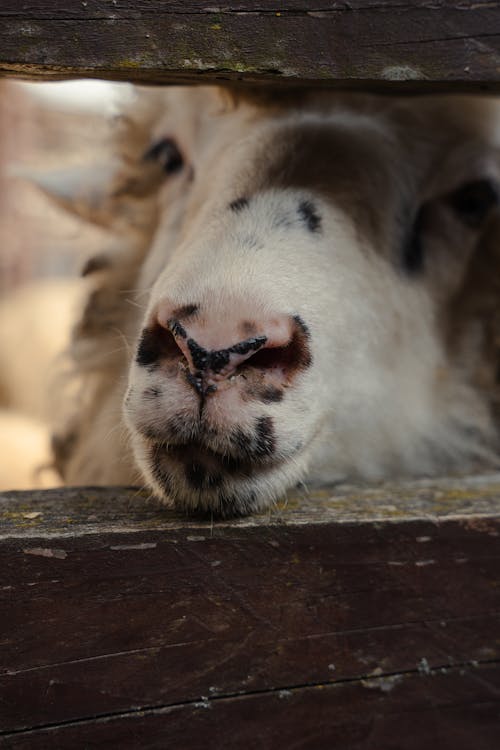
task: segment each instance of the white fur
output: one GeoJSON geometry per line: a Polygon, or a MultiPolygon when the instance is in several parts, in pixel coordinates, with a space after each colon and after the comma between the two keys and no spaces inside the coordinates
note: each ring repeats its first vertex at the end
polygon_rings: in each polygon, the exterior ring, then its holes
{"type": "MultiPolygon", "coordinates": [[[[96,275],[96,288],[107,293],[110,319],[97,336],[75,336],[72,355],[87,385],[85,413],[74,418],[79,445],[65,468],[67,482],[98,483],[146,481],[158,495],[183,507],[228,512],[245,512],[268,505],[291,485],[305,478],[321,481],[355,476],[365,478],[432,473],[495,461],[496,434],[488,395],[476,386],[471,358],[480,357],[481,333],[464,367],[447,347],[441,319],[464,280],[480,233],[464,228],[442,197],[468,180],[498,176],[498,157],[493,137],[497,111],[490,102],[412,100],[403,102],[326,94],[310,95],[308,102],[281,108],[244,102],[229,107],[215,90],[176,89],[141,94],[135,113],[140,122],[141,101],[152,101],[142,141],[166,135],[176,140],[188,163],[182,172],[166,177],[161,188],[153,178],[150,190],[114,192],[111,207],[124,238],[123,216],[132,216],[128,238],[109,254],[111,268],[96,275]],[[208,398],[203,424],[199,426],[197,396],[182,378],[143,368],[132,361],[138,336],[166,298],[176,307],[196,303],[214,330],[244,316],[299,315],[309,328],[312,365],[296,377],[280,403],[242,403],[236,389],[208,398]],[[255,464],[252,473],[224,477],[222,488],[203,491],[188,489],[181,464],[170,465],[173,488],[169,494],[155,477],[150,460],[151,439],[143,436],[144,429],[158,432],[156,443],[166,449],[186,443],[187,437],[160,437],[163,426],[172,416],[181,420],[192,439],[219,455],[229,452],[228,432],[239,427],[250,433],[257,418],[271,417],[276,435],[273,458],[255,464]],[[304,185],[261,185],[259,180],[276,154],[286,154],[288,139],[318,127],[351,139],[373,155],[375,166],[368,164],[359,195],[370,195],[365,212],[375,222],[373,232],[345,206],[360,199],[348,179],[344,189],[333,165],[331,173],[332,196],[309,178],[304,185]],[[428,249],[425,273],[411,277],[401,269],[398,252],[420,204],[434,200],[425,239],[428,249]],[[297,217],[297,205],[310,200],[321,217],[321,232],[310,232],[297,217]],[[248,193],[249,207],[231,212],[228,203],[248,193]],[[143,394],[151,386],[163,389],[154,403],[143,394]],[[125,426],[119,404],[126,390],[125,426]],[[228,510],[222,506],[229,495],[233,506],[228,510]]],[[[139,160],[124,170],[123,184],[139,170],[139,160]]],[[[353,171],[359,170],[358,145],[352,149],[353,171]]]]}

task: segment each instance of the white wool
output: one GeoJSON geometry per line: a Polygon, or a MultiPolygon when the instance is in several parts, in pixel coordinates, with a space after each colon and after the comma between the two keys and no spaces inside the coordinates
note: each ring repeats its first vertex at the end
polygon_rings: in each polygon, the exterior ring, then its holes
{"type": "Polygon", "coordinates": [[[267,506],[293,484],[305,478],[312,481],[428,474],[496,463],[496,429],[491,408],[497,398],[484,318],[472,311],[456,323],[456,335],[449,314],[466,287],[475,255],[495,229],[493,217],[476,229],[463,223],[447,197],[466,183],[482,179],[498,180],[499,166],[495,130],[499,109],[489,101],[453,99],[394,100],[323,93],[286,105],[242,100],[231,105],[216,89],[175,89],[139,92],[124,122],[112,158],[122,162],[96,211],[95,221],[110,228],[110,245],[103,252],[106,262],[89,276],[91,302],[77,326],[70,351],[73,396],[56,431],[65,450],[59,464],[67,482],[81,484],[146,482],[160,497],[183,507],[222,511],[229,496],[237,513],[267,506]],[[209,323],[222,327],[251,316],[264,321],[275,314],[303,319],[309,330],[312,364],[295,377],[280,403],[241,402],[237,389],[207,401],[205,417],[213,432],[198,423],[198,400],[184,380],[133,362],[138,339],[165,300],[175,308],[196,303],[209,323]],[[203,442],[211,460],[230,453],[229,434],[239,429],[249,435],[260,418],[273,424],[274,459],[238,476],[224,475],[221,488],[200,491],[187,487],[181,463],[169,463],[171,488],[167,491],[155,472],[147,430],[159,434],[173,417],[187,428],[182,440],[169,434],[156,439],[156,447],[166,451],[203,442]],[[175,140],[186,163],[178,173],[163,176],[140,157],[147,146],[162,136],[175,140]],[[426,209],[421,232],[426,251],[424,271],[413,274],[403,268],[402,252],[422,205],[426,209]],[[301,156],[289,145],[297,141],[312,151],[291,181],[272,174],[273,164],[282,161],[282,173],[301,156]],[[309,203],[321,218],[321,231],[309,230],[297,210],[309,203]],[[330,154],[314,151],[322,138],[344,144],[330,166],[330,154]],[[230,202],[247,197],[245,209],[230,210],[230,202]],[[317,175],[308,173],[308,161],[317,159],[317,175]],[[145,396],[150,389],[161,391],[154,402],[145,396]]]}

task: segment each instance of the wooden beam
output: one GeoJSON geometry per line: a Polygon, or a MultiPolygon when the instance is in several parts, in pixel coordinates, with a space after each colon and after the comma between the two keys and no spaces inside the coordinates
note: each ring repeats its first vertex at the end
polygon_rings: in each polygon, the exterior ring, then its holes
{"type": "Polygon", "coordinates": [[[449,90],[472,91],[498,91],[500,87],[500,2],[481,0],[440,0],[430,3],[412,3],[405,0],[352,0],[348,3],[313,0],[285,0],[279,3],[248,0],[209,4],[204,0],[185,0],[136,2],[132,0],[39,0],[34,3],[4,0],[0,5],[0,74],[20,77],[50,79],[70,78],[86,76],[145,82],[244,82],[248,83],[327,84],[342,87],[369,86],[378,90],[415,91],[449,90]]]}
{"type": "Polygon", "coordinates": [[[317,490],[308,497],[293,496],[267,514],[229,522],[213,523],[176,516],[134,489],[74,489],[0,495],[0,633],[0,748],[156,747],[192,749],[341,747],[351,749],[439,747],[444,750],[494,750],[500,728],[500,551],[500,475],[489,477],[317,490]]]}

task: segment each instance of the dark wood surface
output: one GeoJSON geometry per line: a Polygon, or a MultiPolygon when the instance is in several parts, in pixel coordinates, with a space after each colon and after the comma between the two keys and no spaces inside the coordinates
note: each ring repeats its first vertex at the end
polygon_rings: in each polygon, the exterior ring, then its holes
{"type": "Polygon", "coordinates": [[[500,2],[485,0],[436,0],[416,3],[405,0],[351,0],[347,2],[285,0],[277,2],[251,0],[209,4],[203,0],[142,0],[33,0],[29,2],[2,0],[0,7],[0,74],[47,78],[88,76],[154,82],[197,82],[230,81],[334,84],[342,87],[370,86],[383,90],[500,90],[500,2]]]}
{"type": "Polygon", "coordinates": [[[224,748],[341,748],[345,750],[496,750],[500,733],[500,476],[312,491],[308,497],[293,496],[267,514],[231,522],[213,523],[178,517],[135,490],[88,489],[0,494],[0,747],[11,748],[224,748]]]}

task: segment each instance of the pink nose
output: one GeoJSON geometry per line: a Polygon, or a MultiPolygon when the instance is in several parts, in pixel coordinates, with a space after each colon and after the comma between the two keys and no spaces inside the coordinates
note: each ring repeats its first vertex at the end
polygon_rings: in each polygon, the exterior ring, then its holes
{"type": "Polygon", "coordinates": [[[294,373],[310,364],[309,335],[307,327],[298,316],[278,315],[269,316],[265,319],[241,319],[235,324],[228,315],[216,321],[205,315],[193,305],[176,308],[166,302],[159,304],[152,326],[144,330],[137,356],[137,363],[147,365],[163,362],[176,363],[184,370],[187,380],[200,396],[206,396],[216,391],[233,376],[242,373],[249,368],[259,371],[264,378],[268,376],[284,384],[290,381],[294,373]]]}

